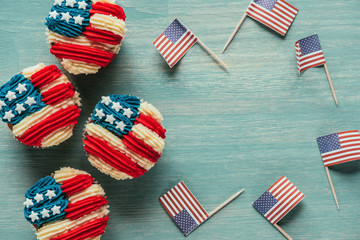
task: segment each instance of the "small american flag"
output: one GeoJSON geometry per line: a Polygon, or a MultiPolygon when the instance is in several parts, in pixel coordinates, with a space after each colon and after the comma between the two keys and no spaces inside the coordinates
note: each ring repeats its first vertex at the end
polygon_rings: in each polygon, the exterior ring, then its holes
{"type": "Polygon", "coordinates": [[[284,176],[277,181],[263,194],[253,203],[253,206],[266,218],[273,224],[275,224],[279,221],[289,212],[305,197],[303,193],[298,189],[284,176]]]}
{"type": "Polygon", "coordinates": [[[203,222],[210,217],[205,210],[200,204],[184,183],[182,181],[171,189],[161,197],[160,196],[159,200],[161,204],[173,220],[183,233],[186,236],[203,222]]]}
{"type": "Polygon", "coordinates": [[[283,0],[253,0],[250,4],[246,12],[247,15],[256,20],[262,23],[275,31],[283,36],[285,36],[289,28],[298,12],[298,9],[294,7],[285,1],[283,0]]]}
{"type": "Polygon", "coordinates": [[[298,68],[299,74],[304,71],[310,68],[315,67],[322,65],[326,63],[320,43],[319,39],[317,34],[315,34],[302,39],[301,39],[295,43],[295,47],[297,59],[298,68]]]}
{"type": "Polygon", "coordinates": [[[186,53],[197,41],[197,37],[183,24],[176,18],[169,26],[153,43],[153,44],[164,58],[168,64],[171,69],[186,53]]]}
{"type": "Polygon", "coordinates": [[[350,130],[352,131],[347,131],[336,133],[321,137],[317,138],[317,141],[319,148],[325,167],[326,167],[343,163],[356,160],[360,160],[360,135],[358,130],[350,130]]]}

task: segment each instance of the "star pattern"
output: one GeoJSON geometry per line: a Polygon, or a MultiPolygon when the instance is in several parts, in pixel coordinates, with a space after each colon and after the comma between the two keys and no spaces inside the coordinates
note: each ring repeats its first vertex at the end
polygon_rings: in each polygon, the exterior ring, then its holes
{"type": "Polygon", "coordinates": [[[119,102],[113,102],[112,107],[110,107],[118,112],[121,111],[119,110],[124,108],[120,105],[120,103],[119,102]]]}
{"type": "Polygon", "coordinates": [[[128,117],[129,119],[133,113],[130,108],[126,108],[125,110],[124,108],[124,112],[123,115],[128,117]]]}
{"type": "Polygon", "coordinates": [[[12,100],[16,99],[16,95],[15,92],[9,91],[8,91],[5,97],[11,102],[12,100]]]}
{"type": "Polygon", "coordinates": [[[317,138],[317,141],[319,149],[321,153],[321,154],[329,152],[336,150],[341,149],[340,141],[337,133],[335,133],[329,135],[317,138]]]}
{"type": "Polygon", "coordinates": [[[50,217],[49,211],[50,213],[50,211],[44,208],[40,213],[41,213],[42,217],[42,218],[49,217],[50,217]]]}
{"type": "Polygon", "coordinates": [[[113,124],[115,120],[114,116],[112,114],[108,114],[110,115],[107,115],[105,121],[111,124],[113,124]]]}
{"type": "Polygon", "coordinates": [[[26,197],[25,203],[24,201],[23,205],[27,207],[25,208],[29,208],[29,206],[32,206],[34,204],[32,200],[27,198],[26,197]]]}
{"type": "Polygon", "coordinates": [[[277,200],[269,191],[265,191],[253,204],[253,206],[263,215],[265,215],[273,206],[277,204],[278,201],[277,200]]]}
{"type": "Polygon", "coordinates": [[[311,53],[322,50],[321,47],[317,33],[313,35],[299,40],[299,44],[301,51],[302,56],[304,56],[311,53]]]}
{"type": "Polygon", "coordinates": [[[270,11],[272,10],[275,5],[277,1],[278,0],[254,0],[254,4],[255,3],[261,6],[270,11]]]}
{"type": "Polygon", "coordinates": [[[187,30],[187,28],[177,19],[175,19],[164,32],[163,34],[173,43],[176,43],[187,30]]]}
{"type": "Polygon", "coordinates": [[[2,100],[0,100],[0,109],[1,111],[2,107],[6,106],[5,102],[2,100]]]}
{"type": "Polygon", "coordinates": [[[12,110],[9,111],[5,112],[5,116],[4,114],[3,119],[8,121],[8,122],[12,121],[10,120],[16,116],[12,113],[12,110]]]}
{"type": "Polygon", "coordinates": [[[73,17],[73,18],[75,22],[75,24],[83,25],[82,24],[82,23],[84,19],[84,17],[82,17],[79,15],[75,17],[73,17]]]}
{"type": "Polygon", "coordinates": [[[19,104],[17,102],[15,110],[16,111],[20,114],[27,109],[24,108],[24,107],[23,103],[19,104]]]}
{"type": "Polygon", "coordinates": [[[56,10],[55,11],[49,12],[49,18],[51,18],[56,19],[59,14],[58,14],[56,10]]]}
{"type": "Polygon", "coordinates": [[[69,13],[70,12],[65,12],[67,13],[62,13],[61,12],[62,16],[61,20],[64,20],[69,23],[69,22],[72,17],[69,13]]]}
{"type": "Polygon", "coordinates": [[[54,197],[56,197],[56,194],[54,190],[47,190],[47,193],[44,195],[47,196],[50,200],[54,197]]]}
{"type": "Polygon", "coordinates": [[[116,128],[122,130],[120,131],[124,131],[124,130],[126,126],[127,125],[123,123],[125,122],[121,121],[117,123],[116,128]]]}
{"type": "Polygon", "coordinates": [[[108,106],[112,101],[111,100],[109,96],[102,96],[102,100],[101,103],[103,103],[108,106]]]}
{"type": "Polygon", "coordinates": [[[51,208],[51,210],[53,214],[53,215],[60,214],[61,213],[60,208],[62,207],[58,206],[55,205],[55,206],[51,208]]]}
{"type": "Polygon", "coordinates": [[[86,10],[87,6],[87,3],[84,1],[80,2],[78,2],[78,9],[82,9],[86,10]]]}
{"type": "Polygon", "coordinates": [[[34,198],[37,202],[38,203],[43,200],[44,200],[43,196],[44,195],[37,193],[35,197],[34,198]]]}
{"type": "Polygon", "coordinates": [[[175,216],[174,215],[173,220],[177,225],[183,233],[186,236],[198,226],[198,225],[185,208],[184,210],[183,210],[175,216]]]}
{"type": "Polygon", "coordinates": [[[32,222],[36,222],[34,221],[39,220],[38,213],[35,213],[33,210],[29,216],[30,217],[32,222]]]}
{"type": "Polygon", "coordinates": [[[30,106],[37,103],[38,102],[36,102],[34,97],[27,97],[27,101],[26,99],[25,104],[28,104],[26,105],[30,106]]]}
{"type": "Polygon", "coordinates": [[[54,6],[58,5],[61,6],[61,5],[63,1],[64,0],[55,0],[54,5],[53,3],[54,6]]]}
{"type": "Polygon", "coordinates": [[[66,0],[66,2],[65,6],[74,7],[74,5],[76,2],[76,0],[66,0]]]}
{"type": "Polygon", "coordinates": [[[106,115],[103,113],[103,109],[95,109],[96,112],[95,116],[99,118],[100,119],[101,119],[106,115]]]}
{"type": "Polygon", "coordinates": [[[23,94],[22,93],[27,91],[26,84],[23,84],[19,83],[17,89],[16,87],[16,91],[20,92],[19,93],[19,94],[23,94]]]}

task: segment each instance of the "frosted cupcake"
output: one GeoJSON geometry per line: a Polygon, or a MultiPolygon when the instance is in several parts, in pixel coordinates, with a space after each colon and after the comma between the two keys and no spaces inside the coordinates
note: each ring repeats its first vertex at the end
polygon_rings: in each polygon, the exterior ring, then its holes
{"type": "Polygon", "coordinates": [[[101,235],[103,235],[108,221],[108,205],[103,188],[95,182],[91,175],[86,172],[66,167],[56,171],[53,177],[48,176],[41,179],[26,192],[24,206],[24,214],[27,221],[31,223],[35,227],[37,239],[42,240],[99,240],[101,235]]]}
{"type": "Polygon", "coordinates": [[[80,100],[78,92],[74,90],[73,86],[66,76],[54,65],[46,66],[41,63],[37,65],[23,70],[21,74],[17,74],[10,79],[7,83],[0,87],[0,116],[3,122],[7,123],[12,132],[17,139],[24,144],[29,146],[45,148],[59,144],[72,136],[73,129],[78,120],[80,113],[80,100]]]}
{"type": "Polygon", "coordinates": [[[50,12],[46,20],[46,26],[48,27],[47,36],[48,41],[51,47],[50,52],[62,61],[60,62],[68,72],[75,74],[92,74],[97,72],[101,67],[105,67],[113,60],[120,50],[121,42],[125,35],[126,30],[125,25],[125,14],[122,8],[115,4],[115,0],[55,0],[50,12]]]}
{"type": "Polygon", "coordinates": [[[164,139],[166,130],[162,126],[162,116],[158,110],[152,105],[134,96],[124,95],[111,95],[102,97],[95,107],[94,111],[85,127],[84,146],[91,164],[102,172],[118,180],[136,178],[148,171],[157,161],[161,156],[165,143],[164,139]]]}

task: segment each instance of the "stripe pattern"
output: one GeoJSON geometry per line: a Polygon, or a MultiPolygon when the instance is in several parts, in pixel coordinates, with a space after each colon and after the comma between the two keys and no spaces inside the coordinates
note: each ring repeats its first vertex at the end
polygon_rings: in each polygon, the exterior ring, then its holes
{"type": "MultiPolygon", "coordinates": [[[[62,219],[45,223],[36,228],[36,235],[38,240],[70,240],[75,239],[79,240],[92,239],[100,239],[100,236],[104,234],[108,219],[108,201],[106,200],[105,193],[101,186],[95,182],[91,175],[86,172],[66,167],[56,171],[53,177],[62,190],[62,194],[68,199],[67,207],[64,209],[65,215],[62,219]]],[[[48,198],[42,195],[46,201],[51,203],[51,195],[46,195],[48,198]]],[[[42,219],[47,217],[39,215],[42,219]]],[[[55,210],[53,214],[59,214],[55,210]]]]}
{"type": "MultiPolygon", "coordinates": [[[[70,27],[75,17],[72,17],[65,27],[62,25],[59,27],[55,26],[55,28],[61,28],[62,31],[47,31],[48,41],[51,46],[50,52],[62,61],[61,63],[67,71],[73,74],[92,74],[97,72],[101,67],[105,67],[112,62],[120,50],[121,42],[124,37],[126,32],[125,21],[126,16],[122,8],[115,4],[104,1],[98,1],[94,3],[82,1],[82,4],[88,4],[84,7],[87,9],[90,16],[88,25],[83,23],[78,36],[70,37],[68,33],[74,30],[63,31],[64,28],[70,27]]],[[[68,9],[69,12],[81,10],[81,1],[77,1],[73,6],[67,5],[65,0],[61,2],[61,9],[68,9]]],[[[59,21],[62,15],[58,15],[56,21],[51,24],[66,24],[65,20],[59,21]]],[[[47,20],[51,19],[51,11],[47,20]]]]}
{"type": "Polygon", "coordinates": [[[153,44],[163,57],[168,64],[171,69],[186,53],[197,41],[197,37],[182,23],[176,18],[169,26],[153,43],[153,44]]]}
{"type": "Polygon", "coordinates": [[[319,35],[315,34],[302,39],[301,39],[295,43],[295,48],[297,60],[298,70],[299,74],[304,71],[310,68],[320,66],[326,64],[325,60],[318,36],[319,35]]]}
{"type": "Polygon", "coordinates": [[[358,130],[351,130],[332,134],[325,136],[317,138],[318,145],[324,165],[327,167],[360,159],[360,135],[358,130]]]}
{"type": "Polygon", "coordinates": [[[252,0],[246,12],[247,15],[252,18],[267,26],[283,36],[285,36],[292,23],[298,12],[298,9],[293,6],[284,0],[252,0]]]}
{"type": "MultiPolygon", "coordinates": [[[[37,65],[23,70],[21,74],[15,75],[23,77],[22,83],[16,84],[17,88],[15,98],[9,102],[9,106],[17,106],[13,112],[17,111],[16,116],[20,120],[8,122],[14,136],[22,143],[29,146],[45,148],[59,144],[72,136],[73,129],[78,120],[80,113],[80,101],[79,94],[74,88],[72,84],[66,76],[54,65],[46,66],[41,63],[37,65]],[[32,97],[26,97],[29,92],[29,88],[34,90],[40,98],[32,97]],[[36,111],[32,110],[36,107],[36,111]]],[[[13,79],[2,87],[3,90],[13,79]]],[[[13,92],[14,90],[9,90],[9,92],[13,92]]],[[[2,98],[0,93],[0,100],[2,98]]]]}
{"type": "Polygon", "coordinates": [[[189,234],[203,222],[209,218],[208,214],[184,183],[183,180],[175,186],[162,196],[159,199],[161,204],[185,236],[189,234]]]}
{"type": "Polygon", "coordinates": [[[152,105],[133,96],[123,95],[112,95],[108,96],[104,96],[95,107],[94,112],[85,128],[84,148],[91,164],[102,172],[118,180],[136,178],[144,174],[153,167],[161,156],[165,143],[165,134],[166,130],[162,127],[162,117],[159,111],[152,105]]]}
{"type": "Polygon", "coordinates": [[[267,219],[273,224],[275,224],[279,221],[289,212],[305,197],[303,193],[292,183],[284,176],[278,180],[263,194],[253,203],[253,206],[267,219]]]}

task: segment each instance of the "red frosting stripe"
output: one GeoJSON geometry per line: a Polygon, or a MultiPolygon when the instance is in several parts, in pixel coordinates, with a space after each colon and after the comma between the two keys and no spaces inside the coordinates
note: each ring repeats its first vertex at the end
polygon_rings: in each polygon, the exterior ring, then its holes
{"type": "Polygon", "coordinates": [[[157,133],[161,138],[165,138],[166,137],[165,135],[166,129],[165,129],[153,118],[149,116],[144,114],[140,114],[138,118],[136,119],[135,124],[139,124],[140,123],[146,127],[157,133]]]}
{"type": "Polygon", "coordinates": [[[104,234],[109,218],[108,216],[107,216],[103,218],[99,218],[71,230],[54,238],[51,238],[51,240],[84,240],[88,238],[99,236],[104,234]]]}
{"type": "Polygon", "coordinates": [[[31,82],[35,87],[39,87],[40,88],[49,83],[59,78],[62,74],[58,68],[54,65],[50,65],[48,66],[47,66],[35,73],[31,75],[31,82]]]}
{"type": "Polygon", "coordinates": [[[47,104],[54,105],[58,103],[67,98],[69,98],[74,96],[75,92],[71,83],[63,83],[55,86],[46,91],[41,94],[43,98],[42,101],[43,101],[47,104]]]}
{"type": "Polygon", "coordinates": [[[107,15],[111,15],[125,21],[126,16],[123,10],[119,5],[106,3],[102,2],[98,2],[96,3],[91,5],[92,9],[89,11],[91,15],[95,14],[95,13],[107,15]]]}
{"type": "Polygon", "coordinates": [[[116,45],[120,43],[122,39],[122,36],[118,35],[115,34],[110,31],[98,29],[90,26],[88,27],[86,27],[84,32],[83,33],[87,38],[93,41],[105,43],[109,44],[116,45]]]}
{"type": "Polygon", "coordinates": [[[80,113],[80,109],[76,108],[78,107],[74,105],[63,109],[62,109],[47,117],[38,123],[29,128],[21,137],[16,137],[19,141],[27,145],[40,147],[42,139],[56,130],[64,127],[69,125],[76,124],[78,120],[80,113]]]}
{"type": "Polygon", "coordinates": [[[62,185],[61,186],[62,191],[68,196],[81,191],[91,186],[94,180],[95,179],[90,176],[91,175],[81,174],[69,179],[64,181],[62,185]]]}
{"type": "Polygon", "coordinates": [[[70,59],[83,62],[92,63],[100,66],[105,67],[114,59],[116,55],[106,51],[93,48],[79,45],[75,44],[62,44],[56,43],[51,47],[50,52],[58,58],[63,59],[70,59]]]}
{"type": "Polygon", "coordinates": [[[78,201],[73,203],[69,203],[66,209],[64,211],[67,213],[65,217],[71,220],[75,220],[81,217],[98,209],[107,204],[108,202],[105,197],[96,196],[92,196],[94,197],[89,197],[78,201]]]}
{"type": "Polygon", "coordinates": [[[148,145],[139,139],[131,132],[130,131],[127,135],[123,135],[123,139],[122,140],[123,142],[128,148],[141,156],[146,158],[153,162],[155,162],[162,156],[154,150],[148,145]]]}
{"type": "Polygon", "coordinates": [[[142,167],[135,163],[129,158],[125,155],[111,147],[107,142],[92,136],[87,135],[85,140],[83,140],[85,151],[100,158],[105,162],[116,169],[129,175],[135,178],[139,177],[139,176],[145,174],[146,170],[142,168],[142,167]]]}

